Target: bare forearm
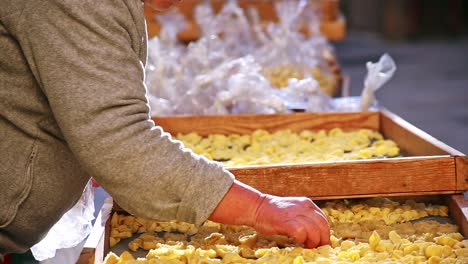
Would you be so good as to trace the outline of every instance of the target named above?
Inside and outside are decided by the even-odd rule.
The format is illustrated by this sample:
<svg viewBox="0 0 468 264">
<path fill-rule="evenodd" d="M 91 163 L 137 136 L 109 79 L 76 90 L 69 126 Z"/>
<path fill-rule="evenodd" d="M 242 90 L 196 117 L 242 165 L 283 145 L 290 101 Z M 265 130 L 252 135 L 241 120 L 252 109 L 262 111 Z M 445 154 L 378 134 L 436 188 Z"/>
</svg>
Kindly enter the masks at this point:
<svg viewBox="0 0 468 264">
<path fill-rule="evenodd" d="M 256 213 L 258 208 L 265 196 L 262 193 L 255 189 L 236 180 L 229 190 L 210 216 L 210 220 L 226 224 L 246 225 L 253 226 L 255 222 Z"/>
</svg>

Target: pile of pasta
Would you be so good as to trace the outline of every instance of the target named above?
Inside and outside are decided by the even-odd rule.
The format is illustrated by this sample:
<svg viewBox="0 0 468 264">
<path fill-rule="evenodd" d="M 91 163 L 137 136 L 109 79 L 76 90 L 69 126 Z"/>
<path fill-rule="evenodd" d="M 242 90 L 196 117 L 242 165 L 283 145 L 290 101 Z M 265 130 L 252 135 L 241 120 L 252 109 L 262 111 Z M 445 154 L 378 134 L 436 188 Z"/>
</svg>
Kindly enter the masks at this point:
<svg viewBox="0 0 468 264">
<path fill-rule="evenodd" d="M 281 88 L 288 87 L 289 79 L 298 79 L 300 80 L 305 78 L 302 68 L 290 64 L 286 64 L 275 67 L 266 68 L 261 71 L 274 87 Z M 310 74 L 318 81 L 321 91 L 328 95 L 332 96 L 337 85 L 337 81 L 336 76 L 323 72 L 320 68 L 316 67 L 310 70 Z"/>
<path fill-rule="evenodd" d="M 468 263 L 468 242 L 457 230 L 457 226 L 450 224 L 444 224 L 433 221 L 413 221 L 428 216 L 447 216 L 448 208 L 444 206 L 425 204 L 412 201 L 400 203 L 384 199 L 371 199 L 360 202 L 336 201 L 326 203 L 322 208 L 327 216 L 332 230 L 331 244 L 313 249 L 305 249 L 299 244 L 294 244 L 290 238 L 283 236 L 266 236 L 258 233 L 250 227 L 225 225 L 208 221 L 202 226 L 198 228 L 190 224 L 179 222 L 156 222 L 141 219 L 133 216 L 114 214 L 111 221 L 112 231 L 118 235 L 125 225 L 132 233 L 145 232 L 131 242 L 127 245 L 131 252 L 142 248 L 149 251 L 145 258 L 136 258 L 127 250 L 119 256 L 111 252 L 106 257 L 104 264 L 128 263 L 190 263 L 290 263 L 294 264 L 317 263 Z"/>
<path fill-rule="evenodd" d="M 233 167 L 245 165 L 249 165 L 327 161 L 367 159 L 374 158 L 395 157 L 401 153 L 395 141 L 384 139 L 379 132 L 367 129 L 361 129 L 354 131 L 344 131 L 339 128 L 335 128 L 328 131 L 322 130 L 316 132 L 307 130 L 297 133 L 287 129 L 272 133 L 260 129 L 246 135 L 232 134 L 228 135 L 214 134 L 204 137 L 196 133 L 178 134 L 176 138 L 183 142 L 185 146 L 192 149 L 195 153 L 200 154 L 210 159 L 222 162 L 228 167 Z"/>
</svg>

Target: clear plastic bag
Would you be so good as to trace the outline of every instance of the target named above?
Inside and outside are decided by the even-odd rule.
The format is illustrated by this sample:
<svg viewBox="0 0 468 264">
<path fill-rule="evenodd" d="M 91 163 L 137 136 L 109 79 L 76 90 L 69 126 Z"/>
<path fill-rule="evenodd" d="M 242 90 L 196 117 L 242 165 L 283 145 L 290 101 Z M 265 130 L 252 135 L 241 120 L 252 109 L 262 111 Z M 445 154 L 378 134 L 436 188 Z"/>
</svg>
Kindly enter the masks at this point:
<svg viewBox="0 0 468 264">
<path fill-rule="evenodd" d="M 51 228 L 46 236 L 37 244 L 31 248 L 32 253 L 36 260 L 41 261 L 47 260 L 47 263 L 65 263 L 61 260 L 54 260 L 54 257 L 58 249 L 72 248 L 82 243 L 92 230 L 92 221 L 94 218 L 94 188 L 90 180 L 86 186 L 81 197 L 75 206 L 65 213 L 59 221 Z M 78 254 L 71 254 L 70 258 L 77 258 L 75 259 L 71 259 L 66 263 L 75 263 L 82 249 L 79 249 Z"/>
<path fill-rule="evenodd" d="M 183 30 L 187 27 L 187 22 L 184 15 L 174 10 L 156 16 L 156 20 L 161 24 L 161 31 L 159 35 L 161 40 L 161 41 L 169 43 L 174 46 L 177 42 L 177 34 Z"/>
<path fill-rule="evenodd" d="M 330 98 L 318 91 L 313 69 L 323 64 L 317 51 L 329 49 L 324 39 L 317 35 L 307 39 L 299 30 L 300 17 L 308 1 L 303 0 L 293 1 L 274 1 L 281 23 L 272 23 L 265 29 L 256 10 L 252 9 L 248 10 L 250 21 L 235 0 L 229 0 L 218 14 L 214 13 L 209 1 L 205 1 L 196 7 L 195 16 L 202 30 L 202 38 L 184 47 L 173 42 L 154 38 L 149 43 L 148 65 L 146 71 L 146 83 L 149 93 L 149 101 L 152 115 L 195 115 L 241 113 L 282 113 L 290 111 L 300 104 L 302 110 L 315 111 L 328 111 Z M 282 89 L 278 90 L 278 86 L 272 80 L 265 68 L 290 65 L 300 73 L 282 79 Z M 178 21 L 177 17 L 168 17 L 172 20 Z M 278 75 L 273 71 L 272 76 Z"/>
<path fill-rule="evenodd" d="M 324 54 L 332 54 L 333 50 L 327 41 L 316 27 L 320 20 L 317 13 L 313 12 L 313 4 L 306 1 L 275 1 L 275 6 L 279 19 L 279 24 L 271 23 L 266 27 L 266 37 L 261 36 L 269 41 L 262 41 L 264 44 L 256 50 L 255 57 L 263 67 L 265 74 L 275 87 L 281 88 L 287 86 L 287 79 L 294 78 L 300 79 L 313 78 L 319 81 L 322 91 L 326 91 L 331 94 L 330 90 L 334 90 L 336 83 L 335 77 L 332 72 Z M 308 38 L 299 30 L 305 26 L 311 28 L 308 32 L 313 32 Z M 280 81 L 273 76 L 281 75 Z"/>
<path fill-rule="evenodd" d="M 393 75 L 396 70 L 396 65 L 394 61 L 388 54 L 384 54 L 377 63 L 367 62 L 366 66 L 368 71 L 364 84 L 364 88 L 361 95 L 360 108 L 361 111 L 366 111 L 374 103 L 375 99 L 375 92 L 384 85 L 387 81 L 391 79 Z"/>
<path fill-rule="evenodd" d="M 306 5 L 306 1 L 300 0 L 302 1 L 275 1 L 274 4 L 279 20 L 277 24 L 273 23 L 269 23 L 266 28 L 266 33 L 269 39 L 267 43 L 258 49 L 255 57 L 263 67 L 277 67 L 285 64 L 294 65 L 301 69 L 305 69 L 305 66 L 310 65 L 316 65 L 315 58 L 310 57 L 310 51 L 314 50 L 313 47 L 304 46 L 306 39 L 304 35 L 299 32 L 299 19 Z"/>
<path fill-rule="evenodd" d="M 255 40 L 247 17 L 242 8 L 238 7 L 237 1 L 230 0 L 225 3 L 220 13 L 216 17 L 216 31 L 218 35 L 222 36 L 223 44 L 228 56 L 232 58 L 237 58 L 242 57 L 253 52 L 255 48 Z"/>
<path fill-rule="evenodd" d="M 217 34 L 217 25 L 215 20 L 216 16 L 215 17 L 214 11 L 209 1 L 203 1 L 195 7 L 194 13 L 194 17 L 201 30 L 202 37 L 209 37 Z"/>
<path fill-rule="evenodd" d="M 246 113 L 261 113 L 268 114 L 285 112 L 286 108 L 283 100 L 279 96 L 275 95 L 273 87 L 271 88 L 267 80 L 258 72 L 254 73 L 239 73 L 231 76 L 228 80 L 228 90 L 224 93 L 220 94 L 219 98 L 225 97 L 221 101 L 233 114 Z M 231 98 L 228 100 L 225 98 Z"/>
<path fill-rule="evenodd" d="M 332 103 L 333 111 L 338 112 L 358 112 L 360 111 L 361 97 L 359 96 L 346 96 L 348 97 L 343 97 L 333 98 Z M 365 111 L 376 111 L 378 110 L 378 106 L 377 101 L 372 102 L 374 103 Z"/>
<path fill-rule="evenodd" d="M 382 87 L 387 82 L 391 79 L 396 69 L 396 65 L 393 59 L 388 54 L 384 54 L 377 63 L 367 62 L 366 65 L 368 72 L 364 82 L 364 88 L 360 97 L 357 96 L 349 97 L 334 98 L 332 102 L 333 107 L 333 111 L 342 112 L 373 111 L 378 110 L 379 106 L 377 100 L 375 100 L 375 91 Z"/>
<path fill-rule="evenodd" d="M 320 91 L 319 84 L 315 79 L 311 78 L 301 79 L 303 80 L 294 79 L 290 79 L 287 87 L 283 89 L 276 91 L 285 103 L 287 108 L 291 110 L 303 111 L 312 112 L 318 112 L 331 111 L 331 98 Z"/>
<path fill-rule="evenodd" d="M 284 111 L 284 104 L 274 93 L 268 82 L 261 74 L 259 65 L 255 62 L 252 56 L 245 57 L 225 62 L 211 71 L 196 76 L 187 92 L 181 96 L 175 105 L 175 114 L 216 114 L 239 113 L 275 113 Z"/>
</svg>

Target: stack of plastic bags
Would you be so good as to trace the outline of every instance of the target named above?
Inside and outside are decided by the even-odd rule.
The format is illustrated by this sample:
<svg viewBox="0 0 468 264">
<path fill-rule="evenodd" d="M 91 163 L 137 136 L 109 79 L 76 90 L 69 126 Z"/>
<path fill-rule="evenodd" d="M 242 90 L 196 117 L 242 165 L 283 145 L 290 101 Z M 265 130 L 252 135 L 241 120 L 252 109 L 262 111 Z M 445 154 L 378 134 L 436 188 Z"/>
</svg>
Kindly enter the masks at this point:
<svg viewBox="0 0 468 264">
<path fill-rule="evenodd" d="M 199 115 L 245 113 L 285 113 L 298 110 L 311 112 L 332 111 L 340 111 L 340 107 L 350 107 L 344 103 L 336 104 L 333 99 L 321 91 L 322 80 L 317 78 L 326 78 L 331 75 L 323 58 L 323 52 L 331 52 L 331 47 L 323 36 L 319 34 L 317 15 L 313 12 L 305 12 L 308 5 L 306 0 L 292 1 L 274 1 L 279 22 L 262 25 L 256 10 L 252 8 L 245 11 L 237 5 L 237 0 L 227 1 L 220 13 L 215 14 L 208 1 L 196 6 L 195 17 L 202 31 L 202 38 L 188 45 L 178 44 L 176 34 L 186 26 L 183 15 L 173 12 L 157 17 L 162 26 L 162 31 L 159 38 L 154 38 L 149 41 L 149 54 L 146 75 L 146 83 L 149 93 L 149 100 L 152 116 L 179 115 Z M 309 38 L 299 32 L 300 26 L 306 23 L 311 33 Z"/>
</svg>

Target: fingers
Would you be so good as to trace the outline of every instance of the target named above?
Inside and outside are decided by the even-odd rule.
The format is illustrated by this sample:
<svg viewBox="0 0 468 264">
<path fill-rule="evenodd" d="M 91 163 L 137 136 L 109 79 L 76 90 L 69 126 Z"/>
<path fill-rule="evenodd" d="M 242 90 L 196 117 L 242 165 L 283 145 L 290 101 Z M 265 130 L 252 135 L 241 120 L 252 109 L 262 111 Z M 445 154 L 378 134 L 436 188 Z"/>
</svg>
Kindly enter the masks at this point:
<svg viewBox="0 0 468 264">
<path fill-rule="evenodd" d="M 308 216 L 300 215 L 294 218 L 293 220 L 287 221 L 285 226 L 287 235 L 293 238 L 295 243 L 300 243 L 304 245 L 309 248 L 314 248 L 322 245 L 329 244 L 330 239 L 328 225 L 321 222 L 323 220 L 316 220 L 312 217 Z M 322 219 L 319 216 L 318 219 Z"/>
<path fill-rule="evenodd" d="M 308 238 L 306 242 L 306 247 L 315 247 L 330 244 L 330 231 L 328 222 L 326 217 L 322 210 L 309 199 L 302 204 L 302 206 L 307 208 L 301 208 L 301 213 L 296 217 L 300 217 L 304 218 L 302 222 L 305 226 L 308 233 Z M 304 223 L 304 219 L 308 221 Z"/>
<path fill-rule="evenodd" d="M 327 218 L 326 217 L 323 212 L 319 208 L 318 210 L 314 210 L 314 214 L 318 217 L 314 218 L 314 219 L 319 228 L 320 236 L 320 244 L 319 246 L 323 245 L 327 245 L 331 243 L 330 240 L 330 229 Z"/>
<path fill-rule="evenodd" d="M 321 239 L 319 227 L 316 222 L 312 218 L 305 216 L 298 216 L 297 219 L 298 222 L 302 223 L 303 226 L 307 235 L 307 239 L 303 242 L 307 248 L 314 248 L 320 245 L 321 241 Z"/>
<path fill-rule="evenodd" d="M 285 223 L 285 230 L 284 234 L 289 236 L 293 238 L 295 243 L 301 244 L 305 244 L 306 241 L 308 236 L 306 229 L 302 222 L 301 222 L 296 219 L 293 219 L 286 222 Z"/>
<path fill-rule="evenodd" d="M 318 246 L 331 244 L 330 239 L 330 229 L 327 218 L 324 212 L 311 200 L 309 200 L 311 204 L 311 210 L 309 211 L 308 216 L 314 219 L 316 223 L 319 227 L 320 237 L 320 245 Z"/>
<path fill-rule="evenodd" d="M 323 211 L 308 198 L 298 197 L 273 197 L 272 202 L 268 203 L 260 212 L 259 217 L 256 217 L 256 229 L 265 234 L 283 234 L 293 238 L 295 243 L 304 244 L 307 248 L 312 248 L 323 245 L 330 244 L 330 231 L 327 219 Z M 273 215 L 280 218 L 271 217 Z"/>
<path fill-rule="evenodd" d="M 325 245 L 329 245 L 331 244 L 330 237 L 330 229 L 328 225 L 328 223 L 324 224 L 322 224 L 319 229 L 320 235 L 320 242 L 319 246 Z"/>
<path fill-rule="evenodd" d="M 317 227 L 317 232 L 316 236 L 320 237 L 320 242 L 318 246 L 330 244 L 330 230 L 328 222 L 322 211 L 319 209 L 317 210 L 312 210 L 305 212 L 305 215 L 310 218 L 314 220 L 314 222 Z"/>
</svg>

